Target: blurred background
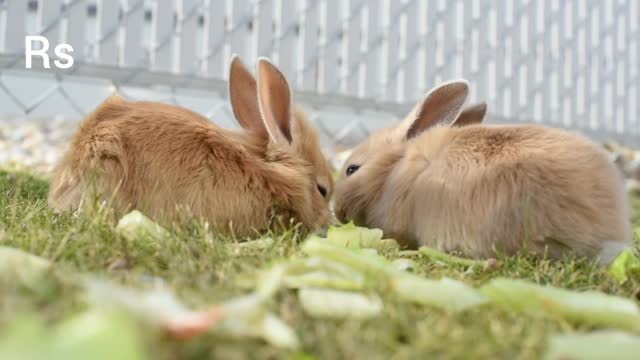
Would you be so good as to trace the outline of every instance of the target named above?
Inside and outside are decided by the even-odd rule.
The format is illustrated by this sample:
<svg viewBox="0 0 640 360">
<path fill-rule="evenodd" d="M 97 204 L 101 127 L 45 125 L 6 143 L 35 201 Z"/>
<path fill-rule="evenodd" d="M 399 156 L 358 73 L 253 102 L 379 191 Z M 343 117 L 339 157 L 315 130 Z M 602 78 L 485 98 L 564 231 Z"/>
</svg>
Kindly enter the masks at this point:
<svg viewBox="0 0 640 360">
<path fill-rule="evenodd" d="M 489 110 L 487 122 L 541 123 L 574 129 L 601 141 L 611 140 L 629 146 L 640 146 L 640 0 L 568 0 L 558 1 L 526 0 L 345 0 L 0 0 L 0 163 L 21 163 L 46 172 L 61 154 L 68 139 L 80 120 L 110 94 L 118 90 L 124 97 L 180 104 L 203 114 L 224 127 L 236 127 L 228 104 L 226 80 L 230 56 L 236 52 L 252 68 L 258 55 L 270 57 L 285 74 L 295 91 L 293 99 L 307 110 L 318 127 L 327 153 L 331 155 L 362 140 L 369 132 L 404 115 L 425 92 L 439 82 L 462 77 L 471 81 L 471 101 L 486 100 Z M 36 56 L 33 69 L 25 70 L 25 35 L 44 35 L 50 42 L 50 55 L 58 43 L 72 44 L 75 63 L 69 70 L 46 69 Z M 628 162 L 640 163 L 638 153 L 617 154 Z"/>
</svg>

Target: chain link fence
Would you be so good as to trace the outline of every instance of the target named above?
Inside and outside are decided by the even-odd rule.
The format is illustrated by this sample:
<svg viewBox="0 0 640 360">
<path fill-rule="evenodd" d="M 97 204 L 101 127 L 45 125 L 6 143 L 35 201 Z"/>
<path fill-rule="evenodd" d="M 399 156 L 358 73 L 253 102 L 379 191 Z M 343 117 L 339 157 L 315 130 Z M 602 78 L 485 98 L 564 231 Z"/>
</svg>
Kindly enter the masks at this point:
<svg viewBox="0 0 640 360">
<path fill-rule="evenodd" d="M 282 69 L 295 90 L 294 99 L 306 109 L 319 128 L 328 153 L 355 144 L 373 130 L 406 113 L 415 101 L 438 82 L 461 77 L 471 81 L 473 101 L 486 100 L 489 107 L 488 122 L 531 122 L 575 129 L 601 140 L 610 139 L 629 145 L 640 144 L 640 0 L 595 1 L 489 0 L 344 0 L 0 0 L 0 111 L 6 138 L 24 139 L 14 129 L 39 123 L 55 132 L 57 127 L 69 132 L 60 117 L 77 122 L 116 89 L 126 97 L 174 103 L 196 110 L 224 126 L 236 126 L 227 101 L 226 78 L 231 54 L 238 54 L 251 66 L 258 56 L 269 56 Z M 25 35 L 44 35 L 50 42 L 49 55 L 58 43 L 69 43 L 73 48 L 74 66 L 69 69 L 48 68 L 35 56 L 32 69 L 25 69 Z"/>
</svg>

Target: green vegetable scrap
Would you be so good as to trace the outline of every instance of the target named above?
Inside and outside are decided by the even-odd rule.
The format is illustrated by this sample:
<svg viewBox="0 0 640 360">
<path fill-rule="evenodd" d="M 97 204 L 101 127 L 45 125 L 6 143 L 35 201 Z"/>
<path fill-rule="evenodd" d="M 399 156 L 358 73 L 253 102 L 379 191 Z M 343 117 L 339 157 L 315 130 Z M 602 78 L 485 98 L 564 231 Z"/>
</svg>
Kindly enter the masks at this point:
<svg viewBox="0 0 640 360">
<path fill-rule="evenodd" d="M 497 278 L 482 286 L 480 291 L 491 299 L 493 303 L 513 311 L 545 311 L 575 322 L 596 326 L 614 327 L 634 331 L 640 331 L 640 308 L 631 300 L 594 291 L 578 292 L 560 288 L 539 285 L 519 280 Z"/>
<path fill-rule="evenodd" d="M 640 275 L 640 259 L 634 255 L 631 249 L 626 249 L 618 255 L 610 265 L 609 268 L 609 272 L 620 284 L 624 283 L 628 280 L 630 275 L 634 275 L 636 276 Z"/>
<path fill-rule="evenodd" d="M 31 288 L 36 287 L 41 281 L 45 279 L 52 266 L 50 261 L 19 249 L 5 246 L 0 246 L 0 286 L 7 284 L 17 284 Z"/>
<path fill-rule="evenodd" d="M 161 288 L 154 289 L 147 291 L 139 291 L 121 286 L 105 280 L 95 278 L 87 277 L 84 284 L 87 296 L 87 301 L 92 305 L 107 308 L 116 308 L 127 311 L 132 315 L 151 325 L 156 326 L 160 325 L 173 318 L 187 317 L 192 312 L 168 290 Z"/>
<path fill-rule="evenodd" d="M 284 279 L 285 286 L 289 288 L 318 287 L 347 290 L 362 290 L 365 286 L 365 276 L 361 273 L 343 264 L 334 261 L 319 257 L 312 256 L 312 257 L 296 259 L 289 262 L 287 272 Z"/>
<path fill-rule="evenodd" d="M 328 229 L 327 236 L 327 240 L 335 245 L 342 246 L 348 248 L 353 248 L 357 249 L 362 248 L 372 248 L 380 250 L 387 249 L 398 249 L 398 245 L 396 241 L 392 239 L 383 239 L 383 232 L 379 229 L 371 229 L 357 226 L 352 222 L 338 227 L 332 226 Z"/>
<path fill-rule="evenodd" d="M 392 264 L 398 269 L 404 271 L 411 271 L 415 270 L 416 266 L 415 262 L 412 260 L 403 258 L 399 258 L 394 260 L 393 259 Z"/>
<path fill-rule="evenodd" d="M 52 352 L 60 354 L 62 359 L 117 359 L 132 360 L 145 358 L 143 345 L 137 327 L 134 320 L 119 312 L 109 311 L 104 311 L 93 309 L 70 319 L 59 326 L 54 337 Z"/>
<path fill-rule="evenodd" d="M 260 338 L 275 346 L 295 349 L 298 345 L 298 340 L 294 332 L 276 316 L 268 312 L 265 302 L 271 299 L 281 284 L 284 268 L 277 264 L 262 275 L 262 284 L 255 293 L 231 299 L 220 305 L 222 318 L 212 330 L 221 335 L 235 337 L 249 337 Z M 92 279 L 86 283 L 90 302 L 109 308 L 115 307 L 127 311 L 134 316 L 153 326 L 163 326 L 171 322 L 200 316 L 182 304 L 172 293 L 162 289 L 158 289 L 144 292 L 125 288 L 108 282 Z"/>
<path fill-rule="evenodd" d="M 419 304 L 432 306 L 449 311 L 461 311 L 476 306 L 485 304 L 488 300 L 486 296 L 462 282 L 453 279 L 445 278 L 438 280 L 427 279 L 411 274 L 401 274 L 392 278 L 391 285 L 394 292 L 400 299 Z"/>
<path fill-rule="evenodd" d="M 169 235 L 168 231 L 161 226 L 150 219 L 137 210 L 134 210 L 121 218 L 116 226 L 115 230 L 126 239 L 130 241 L 135 241 L 145 239 L 156 241 L 160 241 L 168 237 Z"/>
<path fill-rule="evenodd" d="M 312 236 L 305 241 L 301 248 L 306 254 L 332 260 L 348 266 L 355 270 L 373 274 L 392 275 L 401 272 L 389 262 L 383 256 L 364 252 L 360 249 L 352 249 L 333 244 L 325 239 L 316 236 Z"/>
<path fill-rule="evenodd" d="M 380 314 L 383 309 L 383 304 L 381 299 L 376 294 L 367 295 L 359 293 L 335 290 L 314 288 L 304 288 L 299 290 L 299 300 L 304 311 L 310 316 L 320 318 L 331 318 L 342 319 L 346 318 L 361 319 L 365 319 L 374 317 Z"/>
<path fill-rule="evenodd" d="M 476 266 L 484 268 L 488 267 L 488 260 L 476 260 L 468 259 L 448 254 L 434 248 L 424 246 L 419 248 L 419 252 L 423 255 L 434 260 L 444 263 L 448 264 L 465 266 L 472 267 Z"/>
<path fill-rule="evenodd" d="M 231 244 L 232 248 L 238 250 L 249 250 L 247 249 L 260 250 L 267 249 L 273 246 L 275 242 L 273 238 L 269 237 L 265 237 L 259 239 L 241 242 L 235 244 Z"/>
<path fill-rule="evenodd" d="M 380 241 L 383 237 L 383 232 L 379 229 L 371 229 L 357 226 L 352 222 L 338 227 L 334 226 L 329 227 L 327 234 L 327 240 L 328 240 L 336 245 L 340 245 L 345 247 L 354 248 L 368 247 L 369 245 Z"/>
<path fill-rule="evenodd" d="M 389 285 L 391 290 L 402 300 L 436 307 L 453 311 L 459 311 L 467 308 L 485 303 L 488 299 L 476 290 L 459 281 L 450 279 L 432 280 L 408 273 L 398 268 L 397 264 L 390 262 L 382 256 L 364 252 L 360 249 L 354 249 L 337 246 L 317 237 L 311 237 L 303 245 L 303 251 L 311 255 L 339 262 L 352 268 L 354 272 L 361 272 L 374 275 L 380 286 Z"/>
<path fill-rule="evenodd" d="M 364 278 L 359 274 L 355 273 L 353 277 L 345 277 L 341 275 L 325 271 L 313 271 L 305 274 L 286 276 L 284 282 L 287 287 L 292 288 L 317 287 L 347 290 L 362 290 L 364 287 Z"/>
<path fill-rule="evenodd" d="M 276 264 L 272 266 L 258 275 L 258 285 L 255 290 L 255 292 L 263 301 L 267 301 L 273 297 L 282 286 L 284 281 L 284 277 L 288 269 L 288 265 L 283 263 L 284 264 Z"/>
<path fill-rule="evenodd" d="M 623 360 L 631 360 L 638 359 L 640 352 L 640 337 L 619 331 L 596 331 L 596 332 L 584 334 L 558 334 L 550 337 L 548 348 L 545 358 L 547 360 L 567 360 L 571 359 L 590 360 L 610 359 Z"/>
<path fill-rule="evenodd" d="M 261 338 L 273 345 L 277 347 L 296 349 L 299 347 L 299 341 L 294 331 L 285 323 L 275 315 L 267 311 L 263 303 L 264 299 L 257 295 L 252 294 L 230 300 L 222 305 L 224 316 L 221 322 L 214 329 L 217 333 L 234 337 L 250 337 Z"/>
<path fill-rule="evenodd" d="M 44 324 L 30 317 L 18 317 L 15 322 L 8 327 L 0 337 L 0 359 L 51 359 L 56 360 L 105 359 L 113 359 L 136 360 L 146 358 L 143 345 L 134 321 L 118 312 L 93 309 L 70 318 L 52 329 L 46 328 Z"/>
</svg>

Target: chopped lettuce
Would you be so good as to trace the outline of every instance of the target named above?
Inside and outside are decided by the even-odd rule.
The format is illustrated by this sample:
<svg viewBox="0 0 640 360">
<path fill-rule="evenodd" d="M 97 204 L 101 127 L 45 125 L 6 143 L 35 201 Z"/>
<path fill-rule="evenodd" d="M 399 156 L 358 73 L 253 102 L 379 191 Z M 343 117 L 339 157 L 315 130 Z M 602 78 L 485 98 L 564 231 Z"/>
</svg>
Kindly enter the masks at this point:
<svg viewBox="0 0 640 360">
<path fill-rule="evenodd" d="M 121 218 L 116 226 L 115 230 L 126 239 L 130 241 L 134 241 L 142 239 L 149 239 L 155 241 L 159 241 L 169 236 L 168 231 L 161 226 L 150 219 L 137 210 L 134 210 Z"/>
<path fill-rule="evenodd" d="M 58 327 L 53 340 L 52 353 L 59 354 L 61 359 L 117 359 L 132 360 L 145 358 L 144 347 L 137 326 L 133 320 L 120 312 L 104 311 L 94 309 L 74 317 L 63 323 Z"/>
<path fill-rule="evenodd" d="M 284 285 L 290 288 L 315 287 L 322 287 L 346 290 L 360 290 L 364 288 L 365 284 L 365 277 L 362 273 L 351 268 L 342 263 L 319 257 L 314 256 L 306 258 L 298 259 L 289 262 L 287 273 L 284 279 Z"/>
<path fill-rule="evenodd" d="M 266 341 L 275 346 L 293 349 L 299 348 L 299 341 L 294 331 L 274 314 L 267 312 L 262 300 L 258 295 L 250 294 L 250 295 L 239 297 L 228 301 L 222 305 L 224 316 L 214 329 L 218 333 L 235 337 L 252 337 L 261 338 Z"/>
<path fill-rule="evenodd" d="M 640 275 L 640 258 L 634 255 L 632 249 L 626 249 L 619 254 L 609 266 L 609 272 L 620 284 L 624 283 L 629 279 L 629 275 Z"/>
<path fill-rule="evenodd" d="M 269 237 L 265 237 L 259 239 L 229 244 L 229 249 L 237 251 L 242 250 L 262 250 L 267 249 L 273 246 L 275 242 L 273 238 Z"/>
<path fill-rule="evenodd" d="M 480 291 L 491 299 L 493 303 L 513 311 L 545 311 L 554 315 L 562 317 L 575 322 L 596 326 L 613 327 L 634 331 L 640 331 L 640 310 L 633 300 L 593 291 L 579 292 L 548 286 L 539 285 L 520 280 L 497 278 L 482 286 Z"/>
<path fill-rule="evenodd" d="M 383 308 L 382 300 L 376 294 L 366 295 L 361 293 L 335 290 L 314 288 L 303 288 L 299 290 L 299 300 L 304 311 L 310 316 L 320 318 L 331 318 L 342 319 L 346 318 L 359 319 L 365 319 L 377 316 L 382 312 Z"/>
<path fill-rule="evenodd" d="M 44 279 L 51 269 L 51 262 L 48 260 L 16 248 L 5 246 L 0 246 L 0 285 L 5 284 L 19 284 L 31 288 L 35 287 Z"/>
<path fill-rule="evenodd" d="M 582 334 L 558 334 L 551 336 L 548 342 L 548 349 L 544 358 L 547 360 L 567 360 L 571 359 L 590 360 L 610 359 L 623 360 L 630 360 L 637 359 L 640 353 L 640 337 L 619 331 L 605 330 Z"/>
<path fill-rule="evenodd" d="M 326 240 L 332 244 L 354 249 L 367 248 L 371 248 L 380 250 L 391 249 L 398 249 L 399 247 L 397 242 L 393 239 L 383 239 L 383 232 L 379 229 L 371 229 L 364 227 L 358 227 L 352 222 L 338 227 L 332 226 L 328 229 Z"/>
<path fill-rule="evenodd" d="M 432 306 L 450 311 L 461 311 L 471 307 L 478 306 L 484 304 L 488 301 L 487 297 L 475 289 L 459 281 L 447 278 L 438 280 L 426 279 L 409 273 L 405 273 L 393 277 L 391 281 L 392 290 L 402 300 L 424 305 Z"/>
<path fill-rule="evenodd" d="M 19 316 L 14 322 L 4 329 L 0 337 L 0 359 L 50 359 L 54 360 L 111 359 L 137 360 L 147 358 L 144 349 L 135 321 L 118 312 L 95 309 L 73 316 L 53 328 L 48 327 L 43 323 L 30 316 Z"/>
<path fill-rule="evenodd" d="M 86 285 L 90 301 L 95 304 L 107 307 L 118 307 L 125 310 L 149 324 L 161 328 L 175 338 L 182 339 L 198 335 L 211 329 L 220 334 L 235 337 L 252 337 L 261 338 L 275 346 L 282 346 L 295 349 L 298 345 L 298 339 L 290 328 L 274 315 L 268 312 L 265 305 L 265 301 L 270 300 L 282 281 L 283 266 L 277 265 L 263 275 L 264 282 L 255 293 L 231 299 L 224 303 L 215 305 L 208 310 L 200 311 L 191 310 L 181 303 L 171 292 L 161 289 L 146 291 L 137 291 L 99 280 L 89 280 Z"/>
<path fill-rule="evenodd" d="M 276 292 L 280 289 L 283 283 L 285 274 L 286 274 L 288 267 L 286 264 L 277 264 L 272 266 L 265 271 L 260 273 L 258 276 L 258 283 L 255 291 L 258 296 L 264 301 L 268 300 L 274 296 Z"/>
<path fill-rule="evenodd" d="M 263 339 L 272 345 L 277 347 L 295 350 L 300 347 L 300 343 L 298 337 L 291 327 L 290 327 L 278 317 L 271 313 L 266 313 L 261 324 L 261 335 Z"/>
<path fill-rule="evenodd" d="M 404 258 L 398 258 L 394 260 L 393 259 L 392 264 L 398 269 L 404 271 L 411 271 L 415 270 L 416 266 L 415 262 L 412 260 Z"/>
<path fill-rule="evenodd" d="M 383 238 L 383 232 L 379 229 L 371 229 L 357 226 L 352 222 L 338 227 L 334 226 L 329 227 L 327 234 L 327 240 L 334 244 L 350 248 L 372 247 Z"/>
<path fill-rule="evenodd" d="M 303 274 L 290 276 L 286 276 L 284 280 L 285 285 L 290 288 L 317 287 L 347 290 L 362 290 L 364 287 L 364 279 L 361 274 L 355 273 L 351 277 L 347 277 L 337 274 L 325 271 L 313 271 Z"/>
<path fill-rule="evenodd" d="M 303 244 L 303 249 L 306 253 L 317 257 L 324 258 L 341 263 L 352 268 L 354 273 L 361 272 L 374 275 L 381 284 L 389 284 L 391 288 L 400 299 L 420 304 L 429 305 L 453 311 L 457 311 L 485 303 L 488 299 L 479 292 L 461 282 L 452 279 L 432 280 L 423 278 L 406 272 L 398 268 L 397 264 L 390 262 L 382 256 L 363 252 L 364 249 L 353 249 L 341 247 L 316 238 L 310 238 Z"/>
<path fill-rule="evenodd" d="M 484 268 L 488 267 L 487 260 L 474 260 L 451 255 L 431 247 L 423 246 L 419 248 L 419 252 L 423 255 L 436 261 L 448 264 L 465 266 L 472 267 L 476 266 Z"/>
<path fill-rule="evenodd" d="M 85 288 L 87 292 L 87 297 L 90 303 L 102 307 L 116 307 L 128 311 L 142 320 L 155 325 L 163 324 L 171 319 L 188 316 L 192 312 L 170 292 L 165 289 L 155 289 L 148 291 L 138 291 L 121 286 L 101 279 L 87 278 L 85 282 Z"/>
<path fill-rule="evenodd" d="M 348 266 L 355 270 L 367 273 L 382 274 L 387 275 L 399 273 L 401 271 L 397 269 L 381 255 L 364 252 L 360 249 L 351 249 L 330 243 L 321 238 L 315 237 L 309 237 L 302 246 L 302 250 L 309 255 L 315 256 L 332 260 Z"/>
</svg>

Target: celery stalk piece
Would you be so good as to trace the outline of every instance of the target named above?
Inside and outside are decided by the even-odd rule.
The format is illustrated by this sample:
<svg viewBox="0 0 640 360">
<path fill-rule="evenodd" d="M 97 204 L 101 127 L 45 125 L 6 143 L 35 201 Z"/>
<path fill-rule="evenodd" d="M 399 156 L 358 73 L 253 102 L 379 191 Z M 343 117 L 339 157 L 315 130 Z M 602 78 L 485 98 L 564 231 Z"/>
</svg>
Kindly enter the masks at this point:
<svg viewBox="0 0 640 360">
<path fill-rule="evenodd" d="M 377 250 L 373 248 L 361 248 L 357 249 L 353 249 L 355 250 L 361 253 L 361 254 L 373 256 L 378 256 L 379 254 Z"/>
<path fill-rule="evenodd" d="M 274 246 L 275 240 L 270 237 L 264 237 L 259 239 L 240 242 L 229 243 L 225 245 L 229 252 L 233 254 L 239 254 L 248 251 L 262 251 L 270 248 Z"/>
<path fill-rule="evenodd" d="M 302 250 L 309 255 L 316 256 L 342 263 L 356 270 L 371 273 L 391 275 L 402 272 L 397 269 L 382 256 L 368 253 L 364 253 L 358 249 L 349 249 L 326 241 L 320 238 L 308 238 L 302 246 Z"/>
<path fill-rule="evenodd" d="M 118 312 L 91 309 L 86 312 L 75 315 L 52 328 L 34 317 L 36 315 L 21 316 L 2 330 L 0 337 L 0 359 L 52 359 L 56 360 L 105 359 L 117 359 L 134 360 L 147 358 L 138 327 L 135 321 Z"/>
<path fill-rule="evenodd" d="M 120 285 L 99 279 L 87 278 L 84 285 L 89 302 L 95 305 L 107 307 L 117 307 L 126 310 L 146 322 L 157 326 L 175 318 L 180 318 L 189 316 L 193 313 L 169 291 L 162 289 L 156 289 L 148 291 L 139 291 L 120 286 Z"/>
<path fill-rule="evenodd" d="M 57 327 L 52 343 L 52 348 L 50 354 L 57 354 L 52 358 L 67 359 L 113 359 L 134 360 L 146 358 L 143 342 L 134 320 L 119 312 L 93 309 L 75 316 L 64 322 Z"/>
<path fill-rule="evenodd" d="M 416 256 L 420 254 L 421 253 L 417 250 L 400 250 L 398 253 L 399 256 Z"/>
<path fill-rule="evenodd" d="M 402 300 L 424 305 L 432 306 L 449 311 L 460 311 L 487 303 L 488 299 L 483 294 L 469 286 L 459 281 L 447 278 L 443 278 L 439 280 L 426 279 L 409 273 L 405 273 L 394 277 L 391 280 L 392 291 Z"/>
<path fill-rule="evenodd" d="M 234 337 L 250 337 L 261 338 L 275 346 L 294 348 L 298 347 L 298 339 L 290 328 L 274 315 L 267 313 L 264 302 L 270 299 L 280 286 L 285 267 L 281 265 L 276 265 L 265 274 L 263 286 L 257 289 L 256 293 L 231 299 L 219 306 L 221 318 L 210 322 L 215 332 Z M 165 290 L 157 290 L 142 292 L 99 280 L 87 279 L 85 287 L 92 303 L 108 307 L 118 307 L 125 310 L 151 325 L 165 327 L 169 324 L 178 324 L 204 321 L 203 317 L 208 317 L 207 312 L 199 312 L 189 309 L 171 293 Z M 202 329 L 197 332 L 206 331 Z"/>
<path fill-rule="evenodd" d="M 361 290 L 365 285 L 365 275 L 344 264 L 338 262 L 323 258 L 313 256 L 307 258 L 297 259 L 289 262 L 287 273 L 284 280 L 286 286 L 290 288 L 311 287 L 323 287 L 347 290 Z"/>
<path fill-rule="evenodd" d="M 270 268 L 258 275 L 258 282 L 257 286 L 255 290 L 256 294 L 264 301 L 271 299 L 283 285 L 284 277 L 287 271 L 287 264 L 275 264 Z"/>
<path fill-rule="evenodd" d="M 274 243 L 275 242 L 273 238 L 269 237 L 265 237 L 259 239 L 248 241 L 242 242 L 235 244 L 236 247 L 242 249 L 257 249 L 255 250 L 270 248 Z"/>
<path fill-rule="evenodd" d="M 621 284 L 625 282 L 629 279 L 629 275 L 634 274 L 640 274 L 640 259 L 634 255 L 631 249 L 626 249 L 619 254 L 609 266 L 609 273 Z"/>
<path fill-rule="evenodd" d="M 565 360 L 570 359 L 593 360 L 607 359 L 626 360 L 632 360 L 637 359 L 640 354 L 640 337 L 619 331 L 606 330 L 583 334 L 559 334 L 551 336 L 548 342 L 548 349 L 544 358 L 547 360 Z"/>
<path fill-rule="evenodd" d="M 383 232 L 379 229 L 371 229 L 357 226 L 352 222 L 338 227 L 330 226 L 327 232 L 327 240 L 334 244 L 350 248 L 373 247 L 383 238 Z"/>
<path fill-rule="evenodd" d="M 416 265 L 414 261 L 409 259 L 402 258 L 398 258 L 394 260 L 393 259 L 392 264 L 398 269 L 404 271 L 413 271 L 416 267 Z"/>
<path fill-rule="evenodd" d="M 326 318 L 343 319 L 347 318 L 358 319 L 365 319 L 374 317 L 380 314 L 383 309 L 383 304 L 381 299 L 376 295 L 365 295 L 361 293 L 317 288 L 301 288 L 298 294 L 299 300 L 303 309 L 309 316 L 317 318 Z"/>
<path fill-rule="evenodd" d="M 51 352 L 51 333 L 46 327 L 42 319 L 37 318 L 35 314 L 17 314 L 16 318 L 7 324 L 0 330 L 0 359 L 49 359 L 53 358 Z"/>
<path fill-rule="evenodd" d="M 285 323 L 275 315 L 271 313 L 267 313 L 264 317 L 262 323 L 262 335 L 263 339 L 272 345 L 277 347 L 289 349 L 297 349 L 301 346 L 299 340 L 295 332 Z"/>
<path fill-rule="evenodd" d="M 461 265 L 471 267 L 477 266 L 480 267 L 487 267 L 487 261 L 483 260 L 476 260 L 464 258 L 448 254 L 439 250 L 429 247 L 423 246 L 418 249 L 421 254 L 434 260 L 448 264 L 457 265 Z"/>
<path fill-rule="evenodd" d="M 296 259 L 289 262 L 288 265 L 287 276 L 291 276 L 302 275 L 307 273 L 319 271 L 322 272 L 326 272 L 346 277 L 351 277 L 358 276 L 363 279 L 363 275 L 358 272 L 354 272 L 353 268 L 340 262 L 316 256 L 311 256 L 309 257 Z"/>
<path fill-rule="evenodd" d="M 455 311 L 482 304 L 487 301 L 486 297 L 477 291 L 463 283 L 450 279 L 435 280 L 425 279 L 401 270 L 381 256 L 366 253 L 359 249 L 349 249 L 316 239 L 308 239 L 302 246 L 303 251 L 308 254 L 344 264 L 351 267 L 356 271 L 373 274 L 381 281 L 389 284 L 398 297 L 404 300 L 422 304 L 430 305 Z"/>
<path fill-rule="evenodd" d="M 579 292 L 548 286 L 539 285 L 520 280 L 497 278 L 481 287 L 480 291 L 488 297 L 494 303 L 514 311 L 546 311 L 556 316 L 562 317 L 575 322 L 598 326 L 615 327 L 635 331 L 640 331 L 640 308 L 631 300 L 594 291 Z"/>
<path fill-rule="evenodd" d="M 345 277 L 338 274 L 325 271 L 313 271 L 307 273 L 298 275 L 286 276 L 284 280 L 285 285 L 290 288 L 317 287 L 346 290 L 361 290 L 365 287 L 363 275 L 357 273 L 353 273 L 353 276 Z"/>
<path fill-rule="evenodd" d="M 45 278 L 46 274 L 50 271 L 52 265 L 50 261 L 22 250 L 16 248 L 5 246 L 0 246 L 0 283 L 13 284 L 17 283 L 29 287 L 37 286 L 38 283 Z"/>
<path fill-rule="evenodd" d="M 273 345 L 292 349 L 296 349 L 299 345 L 299 341 L 296 335 L 292 329 L 273 314 L 267 312 L 263 305 L 263 299 L 259 296 L 252 294 L 230 300 L 222 305 L 224 316 L 214 329 L 218 333 L 235 337 L 252 337 L 261 338 Z"/>
<path fill-rule="evenodd" d="M 169 236 L 168 231 L 161 226 L 150 219 L 137 210 L 134 210 L 121 218 L 116 226 L 115 230 L 125 238 L 130 241 L 134 241 L 143 238 L 148 238 L 152 240 L 159 241 Z"/>
</svg>

